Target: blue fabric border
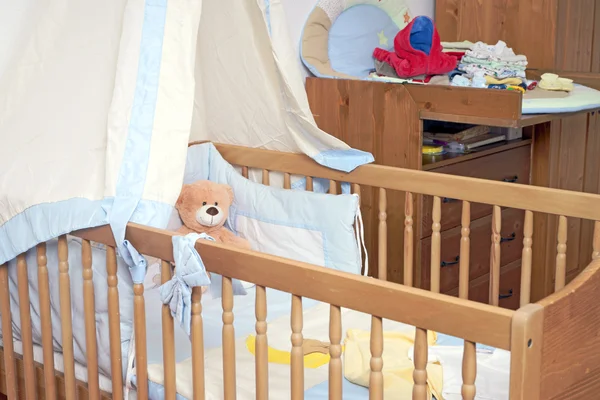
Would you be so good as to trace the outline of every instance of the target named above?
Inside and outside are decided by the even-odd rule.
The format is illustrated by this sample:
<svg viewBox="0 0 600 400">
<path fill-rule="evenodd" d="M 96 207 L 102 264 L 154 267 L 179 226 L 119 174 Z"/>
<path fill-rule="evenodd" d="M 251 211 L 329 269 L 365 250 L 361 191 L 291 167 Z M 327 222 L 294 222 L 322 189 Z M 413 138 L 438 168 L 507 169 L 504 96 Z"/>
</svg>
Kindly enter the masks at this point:
<svg viewBox="0 0 600 400">
<path fill-rule="evenodd" d="M 109 221 L 118 247 L 122 254 L 128 252 L 124 242 L 126 226 L 136 209 L 142 197 L 144 189 L 149 161 L 151 143 L 158 93 L 167 7 L 167 0 L 146 0 L 145 6 L 136 85 L 123 159 L 117 182 L 115 200 L 109 216 Z M 146 265 L 142 264 L 130 265 L 132 276 L 136 283 L 143 281 Z"/>
<path fill-rule="evenodd" d="M 339 150 L 335 149 L 324 151 L 312 157 L 318 163 L 327 167 L 349 173 L 360 166 L 374 162 L 374 158 L 372 154 L 360 150 L 352 149 L 353 148 L 346 150 Z"/>
<path fill-rule="evenodd" d="M 27 251 L 40 243 L 48 241 L 77 230 L 100 226 L 108 224 L 108 215 L 113 205 L 113 198 L 106 198 L 102 200 L 91 200 L 83 198 L 74 198 L 52 203 L 44 203 L 33 206 L 14 216 L 0 227 L 0 265 Z M 141 200 L 130 221 L 155 226 L 166 226 L 173 211 L 173 205 L 145 200 Z"/>
</svg>

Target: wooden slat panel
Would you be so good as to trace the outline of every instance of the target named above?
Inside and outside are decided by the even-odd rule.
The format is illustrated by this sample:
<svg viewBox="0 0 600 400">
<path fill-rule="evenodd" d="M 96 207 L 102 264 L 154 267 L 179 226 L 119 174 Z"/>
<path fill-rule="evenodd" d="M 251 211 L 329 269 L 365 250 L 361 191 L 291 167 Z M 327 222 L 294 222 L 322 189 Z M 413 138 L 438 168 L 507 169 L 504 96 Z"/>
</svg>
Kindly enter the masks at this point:
<svg viewBox="0 0 600 400">
<path fill-rule="evenodd" d="M 339 306 L 331 305 L 330 310 L 329 329 L 330 345 L 329 380 L 329 399 L 334 400 L 340 400 L 343 398 L 342 393 L 342 388 L 343 384 L 342 377 L 342 364 L 341 357 L 342 349 L 341 345 L 342 331 L 341 310 Z"/>
<path fill-rule="evenodd" d="M 142 399 L 147 398 L 148 394 L 148 374 L 147 351 L 146 328 L 145 303 L 144 298 L 144 285 L 141 283 L 135 283 L 133 286 L 134 300 L 133 298 L 134 308 L 134 317 L 135 355 L 136 381 L 137 395 Z"/>
<path fill-rule="evenodd" d="M 490 297 L 489 302 L 491 305 L 498 306 L 499 302 L 499 296 L 501 257 L 501 248 L 500 244 L 501 238 L 501 229 L 502 219 L 500 207 L 494 205 L 492 221 L 492 241 L 490 253 Z"/>
<path fill-rule="evenodd" d="M 199 241 L 195 244 L 210 272 L 286 292 L 332 304 L 388 319 L 504 349 L 509 349 L 510 321 L 513 311 L 470 302 L 392 283 L 355 275 L 270 255 L 237 249 L 209 241 Z M 166 260 L 173 261 L 172 237 L 177 233 L 147 227 L 139 224 L 128 223 L 126 238 L 142 254 Z M 76 232 L 76 236 L 108 244 L 115 243 L 109 225 L 100 227 Z M 422 309 L 437 310 L 436 318 L 423 314 Z M 411 304 L 410 308 L 398 308 L 397 304 Z M 327 291 L 322 291 L 323 286 L 330 287 Z M 365 298 L 377 300 L 365 302 Z M 318 281 L 322 285 L 313 285 Z M 363 294 L 356 296 L 357 291 Z"/>
<path fill-rule="evenodd" d="M 463 382 L 461 392 L 464 400 L 475 400 L 476 388 L 475 384 L 477 367 L 476 350 L 476 344 L 465 340 L 464 344 L 462 368 L 462 376 Z"/>
<path fill-rule="evenodd" d="M 6 393 L 9 400 L 17 400 L 17 390 L 16 373 L 14 355 L 14 350 L 12 330 L 12 320 L 10 306 L 10 294 L 8 272 L 8 265 L 3 263 L 0 267 L 0 302 L 2 318 L 4 357 L 4 362 L 6 385 Z"/>
<path fill-rule="evenodd" d="M 559 219 L 558 232 L 558 240 L 556 262 L 555 287 L 555 292 L 561 289 L 565 286 L 566 274 L 566 263 L 567 255 L 566 257 L 567 245 L 567 224 L 568 222 L 566 217 L 560 215 Z"/>
<path fill-rule="evenodd" d="M 291 328 L 292 332 L 291 339 L 292 346 L 291 355 L 291 376 L 291 399 L 294 400 L 304 399 L 304 357 L 302 348 L 303 344 L 303 338 L 302 331 L 303 327 L 302 298 L 296 295 L 292 295 L 291 314 Z"/>
<path fill-rule="evenodd" d="M 163 359 L 164 376 L 165 400 L 176 400 L 176 378 L 175 355 L 174 323 L 169 304 L 163 304 L 162 309 L 162 337 Z M 161 284 L 164 284 L 172 278 L 171 267 L 170 263 L 165 261 L 161 261 Z M 194 340 L 194 334 L 192 334 L 192 340 Z"/>
<path fill-rule="evenodd" d="M 518 209 L 577 218 L 600 220 L 600 209 L 595 206 L 599 197 L 593 194 L 526 185 L 449 175 L 445 175 L 409 169 L 396 168 L 373 164 L 361 166 L 348 174 L 321 166 L 305 155 L 278 152 L 227 145 L 216 145 L 220 153 L 230 162 L 235 164 L 244 163 L 254 167 L 316 177 L 369 186 L 375 183 L 379 187 L 396 191 L 417 193 L 432 196 L 437 196 Z M 471 189 L 477 187 L 477 192 Z"/>
<path fill-rule="evenodd" d="M 600 221 L 596 221 L 594 225 L 593 244 L 593 248 L 592 259 L 595 260 L 599 258 L 600 258 Z"/>
<path fill-rule="evenodd" d="M 369 387 L 369 400 L 383 400 L 384 386 L 382 368 L 383 370 L 383 361 L 382 357 L 383 349 L 383 322 L 381 317 L 372 316 L 370 336 L 370 347 L 371 353 Z"/>
<path fill-rule="evenodd" d="M 313 191 L 313 178 L 311 177 L 307 177 L 306 180 L 306 190 L 309 191 Z"/>
<path fill-rule="evenodd" d="M 30 310 L 29 287 L 27 265 L 24 253 L 17 257 L 18 291 L 19 293 L 19 304 L 21 328 L 21 336 L 23 347 L 23 351 L 25 386 L 25 394 L 27 398 L 33 399 L 37 397 L 35 383 L 35 374 L 33 352 L 32 330 Z"/>
<path fill-rule="evenodd" d="M 123 392 L 122 360 L 121 345 L 120 320 L 118 285 L 116 249 L 109 245 L 107 248 L 107 256 L 106 267 L 107 271 L 108 299 L 109 335 L 110 346 L 111 368 L 112 393 L 115 398 L 123 398 Z"/>
<path fill-rule="evenodd" d="M 520 306 L 522 307 L 530 303 L 531 295 L 532 258 L 533 254 L 532 250 L 533 238 L 532 240 L 533 232 L 533 214 L 530 210 L 525 212 L 523 248 L 522 255 L 521 278 L 521 287 Z"/>
<path fill-rule="evenodd" d="M 596 0 L 586 0 L 570 1 L 560 0 L 558 4 L 556 35 L 556 59 L 554 68 L 558 70 L 590 72 L 592 64 L 592 54 L 594 34 L 594 11 Z"/>
<path fill-rule="evenodd" d="M 192 373 L 194 378 L 193 385 L 193 400 L 201 400 L 205 398 L 205 379 L 203 325 L 202 314 L 202 306 L 201 301 L 202 291 L 202 287 L 193 287 L 192 292 L 191 321 L 192 360 Z M 235 399 L 235 388 L 232 395 L 230 391 L 225 391 Z M 227 342 L 226 346 L 230 346 L 230 342 Z"/>
<path fill-rule="evenodd" d="M 285 173 L 284 176 L 284 186 L 283 184 L 284 189 L 291 189 L 291 174 L 287 173 Z"/>
<path fill-rule="evenodd" d="M 600 73 L 600 11 L 600 3 L 596 0 L 595 6 L 594 29 L 593 48 L 592 46 L 593 55 L 592 53 L 591 71 L 593 73 Z M 600 84 L 600 78 L 596 81 Z"/>
<path fill-rule="evenodd" d="M 267 309 L 266 288 L 262 286 L 256 286 L 255 310 L 256 320 L 256 339 L 255 364 L 256 386 L 256 400 L 268 400 L 268 349 L 267 326 L 266 317 L 267 319 Z"/>
<path fill-rule="evenodd" d="M 247 179 L 248 179 L 249 173 L 249 168 L 247 166 L 243 166 L 242 169 L 242 176 Z"/>
<path fill-rule="evenodd" d="M 48 276 L 46 248 L 46 243 L 40 243 L 37 247 L 38 276 L 41 330 L 42 334 L 44 385 L 44 393 L 47 400 L 56 400 L 56 390 L 53 347 L 52 324 L 51 318 L 50 295 Z"/>
<path fill-rule="evenodd" d="M 233 294 L 232 279 L 223 274 L 222 283 L 222 288 L 223 328 L 222 332 L 223 354 L 223 370 L 224 400 L 234 400 L 236 397 L 236 377 L 235 348 L 235 333 L 233 323 L 234 319 L 233 308 L 234 299 Z"/>
<path fill-rule="evenodd" d="M 59 277 L 60 299 L 60 310 L 62 338 L 62 346 L 64 362 L 65 388 L 65 394 L 66 400 L 76 400 L 74 358 L 72 324 L 72 317 L 70 283 L 68 256 L 68 243 L 65 235 L 59 237 L 58 242 Z"/>
<path fill-rule="evenodd" d="M 92 254 L 91 243 L 87 240 L 82 240 L 82 265 L 84 305 L 84 310 L 86 346 L 86 351 L 88 375 L 88 380 L 89 396 L 90 400 L 98 400 L 100 396 L 97 349 L 96 334 L 96 318 L 92 262 Z"/>
<path fill-rule="evenodd" d="M 268 186 L 270 185 L 270 175 L 268 170 L 264 169 L 262 171 L 262 184 Z"/>
<path fill-rule="evenodd" d="M 470 250 L 470 224 L 471 220 L 470 211 L 470 202 L 463 202 L 462 217 L 461 226 L 460 254 L 459 277 L 459 298 L 468 299 L 469 284 Z"/>
</svg>

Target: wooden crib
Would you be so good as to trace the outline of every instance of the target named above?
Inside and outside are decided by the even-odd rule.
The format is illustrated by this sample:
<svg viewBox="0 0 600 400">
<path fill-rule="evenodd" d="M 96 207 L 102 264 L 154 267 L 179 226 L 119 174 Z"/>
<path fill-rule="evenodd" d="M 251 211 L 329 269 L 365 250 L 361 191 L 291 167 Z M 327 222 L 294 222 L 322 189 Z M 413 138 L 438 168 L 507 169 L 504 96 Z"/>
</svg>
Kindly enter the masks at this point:
<svg viewBox="0 0 600 400">
<path fill-rule="evenodd" d="M 378 279 L 354 275 L 256 252 L 239 250 L 207 241 L 199 241 L 196 246 L 209 271 L 223 275 L 223 399 L 236 399 L 236 373 L 232 278 L 256 283 L 256 399 L 268 399 L 267 323 L 266 287 L 292 293 L 291 314 L 291 399 L 302 399 L 304 394 L 302 298 L 311 298 L 330 304 L 330 332 L 329 399 L 342 399 L 341 306 L 372 315 L 371 332 L 370 399 L 383 399 L 383 342 L 382 319 L 389 319 L 416 326 L 413 399 L 425 399 L 427 394 L 427 330 L 464 338 L 462 395 L 464 399 L 473 399 L 476 391 L 476 342 L 511 351 L 510 399 L 591 399 L 600 389 L 600 303 L 597 299 L 600 286 L 600 223 L 594 222 L 593 248 L 589 249 L 592 261 L 580 275 L 566 286 L 567 221 L 571 217 L 600 222 L 600 195 L 595 195 L 459 177 L 368 164 L 347 175 L 319 166 L 306 156 L 223 145 L 216 146 L 228 162 L 242 167 L 243 175 L 248 176 L 249 170 L 262 170 L 263 184 L 269 184 L 270 171 L 284 173 L 284 187 L 290 189 L 292 175 L 306 175 L 309 191 L 314 177 L 350 183 L 355 193 L 374 188 L 379 191 Z M 15 354 L 12 341 L 4 337 L 3 365 L 0 389 L 10 399 L 57 398 L 123 398 L 123 380 L 115 244 L 109 226 L 104 226 L 72 233 L 83 239 L 84 296 L 88 383 L 76 382 L 74 368 L 69 269 L 66 236 L 59 237 L 60 304 L 65 374 L 54 371 L 45 244 L 37 246 L 44 365 L 34 362 L 29 306 L 21 308 L 23 355 Z M 525 210 L 520 307 L 517 311 L 498 307 L 500 270 L 500 248 L 501 206 Z M 108 245 L 107 260 L 112 395 L 99 390 L 90 240 Z M 490 305 L 467 300 L 470 244 L 470 203 L 493 204 L 492 244 L 490 251 Z M 530 295 L 534 212 L 558 215 L 555 294 L 530 305 Z M 442 196 L 462 200 L 462 236 L 460 240 L 460 289 L 458 298 L 440 294 L 440 229 Z M 433 196 L 432 208 L 431 291 L 413 288 L 413 208 L 418 196 Z M 397 238 L 388 238 L 386 197 L 399 192 L 406 197 L 404 236 L 404 285 L 386 282 L 386 246 L 393 246 Z M 126 238 L 142 253 L 162 260 L 162 282 L 171 279 L 172 233 L 129 223 Z M 139 399 L 147 398 L 147 348 L 145 323 L 144 286 L 137 283 L 134 287 L 134 312 L 136 367 Z M 194 399 L 204 399 L 204 367 L 203 326 L 200 288 L 194 288 L 192 298 L 192 360 L 194 380 Z M 174 399 L 176 391 L 175 356 L 173 336 L 174 322 L 167 305 L 162 308 L 162 322 L 166 399 Z M 0 302 L 3 327 L 11 326 L 7 265 L 0 266 Z M 25 259 L 19 255 L 17 266 L 20 304 L 30 304 Z M 329 192 L 336 194 L 338 185 L 333 183 Z"/>
</svg>

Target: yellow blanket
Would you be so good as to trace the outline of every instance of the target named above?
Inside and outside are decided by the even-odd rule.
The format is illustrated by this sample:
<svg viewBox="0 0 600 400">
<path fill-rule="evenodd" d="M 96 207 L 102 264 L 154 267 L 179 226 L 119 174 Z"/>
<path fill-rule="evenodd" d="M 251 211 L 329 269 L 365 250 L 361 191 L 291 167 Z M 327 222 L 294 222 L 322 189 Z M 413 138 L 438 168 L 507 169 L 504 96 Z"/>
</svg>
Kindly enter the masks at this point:
<svg viewBox="0 0 600 400">
<path fill-rule="evenodd" d="M 384 332 L 383 361 L 384 397 L 390 399 L 412 399 L 414 362 L 409 358 L 409 350 L 414 345 L 415 329 L 399 332 Z M 370 363 L 371 354 L 370 349 L 370 332 L 349 329 L 345 340 L 344 369 L 344 375 L 350 382 L 365 387 L 369 387 Z M 428 379 L 428 399 L 432 400 L 432 393 L 438 400 L 442 400 L 443 373 L 441 364 L 429 362 L 426 367 Z M 428 345 L 435 345 L 437 338 L 436 332 L 428 332 Z"/>
</svg>

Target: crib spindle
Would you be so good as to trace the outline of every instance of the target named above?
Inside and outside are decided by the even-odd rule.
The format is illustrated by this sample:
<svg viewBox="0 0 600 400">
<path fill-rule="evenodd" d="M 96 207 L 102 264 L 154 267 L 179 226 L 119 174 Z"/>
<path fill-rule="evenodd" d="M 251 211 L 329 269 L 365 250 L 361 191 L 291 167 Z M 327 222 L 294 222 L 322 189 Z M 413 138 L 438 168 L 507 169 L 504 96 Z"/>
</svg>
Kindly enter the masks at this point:
<svg viewBox="0 0 600 400">
<path fill-rule="evenodd" d="M 176 400 L 176 377 L 174 331 L 174 321 L 170 311 L 169 305 L 162 305 L 162 338 L 164 378 L 165 396 L 165 400 Z M 161 261 L 161 284 L 164 284 L 172 278 L 170 262 Z M 194 325 L 192 316 L 192 331 Z M 194 348 L 192 344 L 192 353 Z M 192 341 L 194 336 L 192 333 Z"/>
<path fill-rule="evenodd" d="M 566 278 L 566 265 L 567 237 L 567 226 L 568 222 L 566 216 L 560 216 L 559 219 L 557 239 L 558 239 L 557 250 L 556 262 L 555 283 L 555 292 L 560 290 L 565 286 Z"/>
<path fill-rule="evenodd" d="M 48 400 L 56 400 L 56 389 L 54 359 L 51 314 L 50 299 L 50 293 L 48 275 L 46 249 L 46 243 L 42 242 L 37 247 L 38 278 L 39 292 L 39 300 L 43 354 L 44 386 L 45 398 Z"/>
<path fill-rule="evenodd" d="M 379 212 L 378 216 L 379 220 L 378 235 L 378 279 L 383 280 L 387 280 L 387 196 L 386 189 L 380 187 L 379 192 Z"/>
<path fill-rule="evenodd" d="M 414 225 L 413 216 L 413 196 L 411 192 L 406 192 L 405 199 L 405 214 L 404 245 L 404 278 L 403 283 L 407 286 L 413 286 L 413 256 L 414 236 L 413 223 Z"/>
<path fill-rule="evenodd" d="M 342 365 L 341 356 L 342 350 L 341 341 L 342 335 L 341 312 L 340 306 L 330 305 L 329 335 L 330 339 L 330 352 L 329 375 L 329 399 L 334 400 L 342 400 Z"/>
<path fill-rule="evenodd" d="M 415 334 L 414 355 L 414 365 L 413 378 L 414 382 L 412 400 L 423 400 L 427 399 L 427 373 L 426 369 L 428 357 L 428 349 L 427 330 L 419 328 L 416 328 Z"/>
<path fill-rule="evenodd" d="M 329 188 L 328 193 L 331 194 L 337 194 L 337 182 L 333 180 L 330 180 L 329 183 Z"/>
<path fill-rule="evenodd" d="M 302 297 L 294 295 L 292 295 L 291 314 L 291 328 L 292 332 L 291 337 L 292 348 L 291 353 L 291 399 L 294 400 L 304 399 L 304 367 L 303 344 L 303 337 L 302 333 L 303 325 L 303 316 Z"/>
<path fill-rule="evenodd" d="M 520 308 L 530 303 L 531 284 L 532 264 L 532 246 L 533 242 L 532 238 L 533 234 L 533 212 L 527 210 L 525 211 L 524 232 L 522 259 L 521 282 Z"/>
<path fill-rule="evenodd" d="M 262 184 L 268 186 L 270 185 L 270 174 L 268 170 L 264 169 L 262 171 Z"/>
<path fill-rule="evenodd" d="M 74 365 L 74 359 L 71 304 L 70 279 L 69 273 L 68 250 L 68 245 L 66 235 L 61 235 L 58 240 L 59 279 L 60 301 L 61 331 L 62 329 L 62 343 L 64 363 L 65 389 L 65 396 L 66 400 L 76 400 L 76 387 Z"/>
<path fill-rule="evenodd" d="M 500 247 L 501 239 L 501 209 L 498 205 L 493 207 L 492 223 L 492 227 L 490 259 L 490 275 L 489 298 L 489 304 L 496 306 L 500 305 L 499 304 L 500 267 L 501 257 L 501 245 Z"/>
<path fill-rule="evenodd" d="M 32 330 L 30 309 L 29 288 L 27 266 L 25 254 L 17 255 L 18 292 L 19 298 L 19 305 L 21 328 L 21 335 L 23 350 L 24 378 L 26 398 L 31 399 L 36 398 L 35 371 L 33 352 Z"/>
<path fill-rule="evenodd" d="M 232 400 L 236 398 L 236 385 L 235 344 L 235 335 L 233 323 L 234 319 L 233 308 L 233 304 L 234 300 L 233 295 L 232 279 L 227 277 L 222 277 L 222 302 L 223 314 L 222 318 L 223 322 L 222 340 L 223 344 L 223 367 L 224 397 L 225 400 Z"/>
<path fill-rule="evenodd" d="M 383 352 L 383 321 L 381 317 L 372 316 L 371 322 L 370 343 L 370 349 L 371 353 L 370 366 L 369 393 L 369 400 L 383 400 L 383 396 L 384 386 L 382 368 L 383 370 L 383 360 L 382 356 Z"/>
<path fill-rule="evenodd" d="M 267 326 L 266 320 L 267 316 L 267 311 L 266 288 L 263 286 L 256 286 L 255 312 L 256 318 L 256 326 L 255 367 L 256 389 L 256 400 L 268 400 L 268 349 Z"/>
<path fill-rule="evenodd" d="M 139 398 L 143 399 L 148 397 L 148 376 L 147 353 L 146 322 L 144 292 L 144 287 L 143 283 L 136 283 L 133 285 L 134 299 L 134 316 L 135 356 L 137 385 L 136 383 L 138 399 Z"/>
<path fill-rule="evenodd" d="M 194 378 L 193 383 L 193 400 L 203 400 L 205 397 L 205 376 L 204 353 L 203 327 L 201 298 L 202 296 L 202 287 L 193 287 L 192 292 L 191 319 L 192 362 L 192 374 Z M 233 395 L 235 398 L 235 391 Z"/>
<path fill-rule="evenodd" d="M 249 175 L 249 168 L 247 166 L 243 166 L 242 169 L 242 176 L 247 179 L 248 179 Z"/>
<path fill-rule="evenodd" d="M 594 226 L 593 245 L 593 249 L 592 258 L 593 260 L 600 259 L 600 221 L 596 221 Z"/>
<path fill-rule="evenodd" d="M 8 272 L 8 265 L 3 263 L 0 267 L 0 300 L 3 334 L 3 343 L 4 361 L 6 388 L 6 394 L 9 400 L 17 400 L 17 391 L 16 372 L 14 354 L 14 348 L 12 332 L 12 321 L 10 305 L 10 294 Z"/>
<path fill-rule="evenodd" d="M 308 191 L 312 191 L 314 190 L 313 185 L 313 178 L 308 176 L 306 178 L 306 190 Z"/>
<path fill-rule="evenodd" d="M 461 230 L 460 253 L 459 276 L 459 298 L 468 299 L 469 288 L 470 248 L 470 224 L 471 220 L 470 207 L 470 203 L 466 201 L 462 201 Z"/>
<path fill-rule="evenodd" d="M 108 296 L 109 339 L 110 343 L 111 371 L 112 387 L 113 398 L 123 398 L 122 356 L 121 348 L 120 318 L 117 270 L 117 262 L 115 247 L 107 246 L 106 261 L 107 274 Z"/>
<path fill-rule="evenodd" d="M 463 299 L 468 299 L 469 295 L 470 238 L 470 224 L 471 220 L 470 207 L 470 203 L 464 200 L 462 205 L 461 226 L 460 257 L 459 274 L 459 297 Z M 464 400 L 474 400 L 476 391 L 475 383 L 476 375 L 476 343 L 464 340 L 464 345 L 462 367 L 462 374 L 463 382 L 461 391 Z"/>
<path fill-rule="evenodd" d="M 431 270 L 431 281 L 430 286 L 433 293 L 440 293 L 440 280 L 441 258 L 441 236 L 440 232 L 441 228 L 441 198 L 435 195 L 433 200 L 432 219 L 431 253 L 431 262 L 430 266 Z"/>
<path fill-rule="evenodd" d="M 82 267 L 83 285 L 84 317 L 86 344 L 86 350 L 88 374 L 88 388 L 90 400 L 98 400 L 100 397 L 96 335 L 95 304 L 93 280 L 92 259 L 92 250 L 90 240 L 82 240 Z"/>
<path fill-rule="evenodd" d="M 284 173 L 284 189 L 291 189 L 291 175 L 288 173 Z"/>
<path fill-rule="evenodd" d="M 464 342 L 462 371 L 463 384 L 461 390 L 463 400 L 475 400 L 476 388 L 475 384 L 477 367 L 476 352 L 476 345 L 474 342 L 466 341 Z"/>
</svg>

